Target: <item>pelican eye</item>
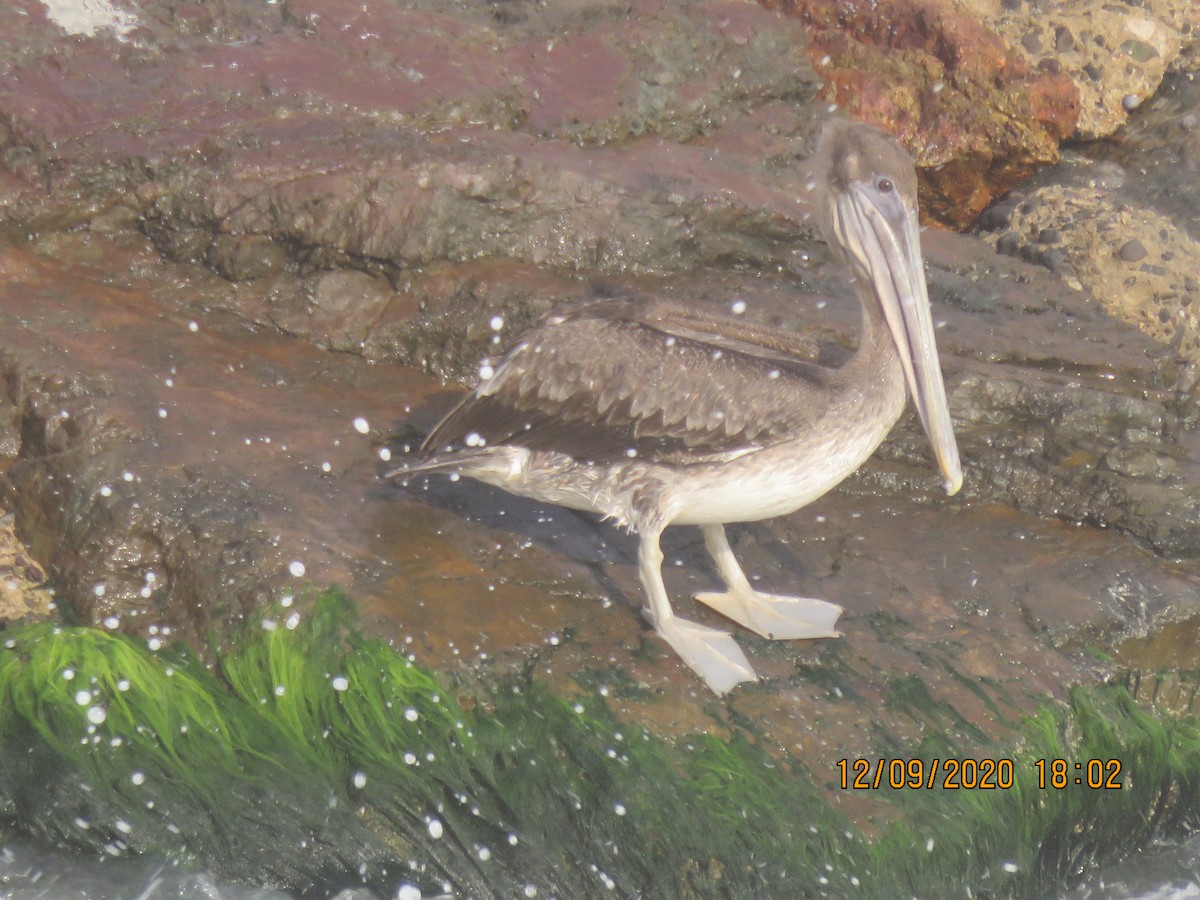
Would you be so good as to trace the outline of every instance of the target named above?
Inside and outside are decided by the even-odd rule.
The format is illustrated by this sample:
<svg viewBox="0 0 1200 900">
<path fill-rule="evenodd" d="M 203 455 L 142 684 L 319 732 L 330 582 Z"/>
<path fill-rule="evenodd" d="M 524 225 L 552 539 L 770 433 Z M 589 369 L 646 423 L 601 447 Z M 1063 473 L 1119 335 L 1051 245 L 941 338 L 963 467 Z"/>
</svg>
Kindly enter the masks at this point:
<svg viewBox="0 0 1200 900">
<path fill-rule="evenodd" d="M 891 193 L 894 189 L 894 184 L 891 179 L 884 177 L 877 177 L 875 185 L 878 191 L 882 193 Z"/>
</svg>

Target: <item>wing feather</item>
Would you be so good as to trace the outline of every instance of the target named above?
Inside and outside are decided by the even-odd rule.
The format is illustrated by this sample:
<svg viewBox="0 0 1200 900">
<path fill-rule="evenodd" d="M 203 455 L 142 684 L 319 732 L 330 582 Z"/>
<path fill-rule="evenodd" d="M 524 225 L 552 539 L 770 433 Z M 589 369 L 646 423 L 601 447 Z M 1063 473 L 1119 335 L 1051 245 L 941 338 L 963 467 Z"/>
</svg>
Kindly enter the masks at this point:
<svg viewBox="0 0 1200 900">
<path fill-rule="evenodd" d="M 460 402 L 430 434 L 421 450 L 426 457 L 463 445 L 512 445 L 564 453 L 581 460 L 602 463 L 630 457 L 678 463 L 720 459 L 774 443 L 811 426 L 817 411 L 825 407 L 826 371 L 810 363 L 812 345 L 800 339 L 730 320 L 707 317 L 671 304 L 611 300 L 589 304 L 567 314 L 558 314 L 525 334 L 488 379 Z"/>
</svg>

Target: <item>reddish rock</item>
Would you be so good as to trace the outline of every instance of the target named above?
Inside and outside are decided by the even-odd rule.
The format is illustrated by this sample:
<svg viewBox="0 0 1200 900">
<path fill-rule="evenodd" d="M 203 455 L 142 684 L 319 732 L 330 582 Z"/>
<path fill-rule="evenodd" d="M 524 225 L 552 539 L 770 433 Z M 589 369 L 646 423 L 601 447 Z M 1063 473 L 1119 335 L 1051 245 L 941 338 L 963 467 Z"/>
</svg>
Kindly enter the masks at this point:
<svg viewBox="0 0 1200 900">
<path fill-rule="evenodd" d="M 1079 93 L 1065 73 L 1035 72 L 995 34 L 942 0 L 762 0 L 764 5 L 800 19 L 808 28 L 810 57 L 826 86 L 826 98 L 861 120 L 875 123 L 901 138 L 914 153 L 922 170 L 923 202 L 927 216 L 959 229 L 971 223 L 989 202 L 1044 165 L 1058 161 L 1057 143 L 1071 134 L 1079 113 Z"/>
</svg>

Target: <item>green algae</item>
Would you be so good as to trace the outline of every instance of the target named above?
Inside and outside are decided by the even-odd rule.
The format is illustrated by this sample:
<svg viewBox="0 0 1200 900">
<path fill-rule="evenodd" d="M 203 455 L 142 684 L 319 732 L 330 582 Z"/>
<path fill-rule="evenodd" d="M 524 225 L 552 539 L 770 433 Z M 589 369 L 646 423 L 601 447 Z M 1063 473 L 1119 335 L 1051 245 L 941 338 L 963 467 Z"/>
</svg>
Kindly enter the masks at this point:
<svg viewBox="0 0 1200 900">
<path fill-rule="evenodd" d="M 501 685 L 490 696 L 458 697 L 403 654 L 356 629 L 350 601 L 331 592 L 298 620 L 265 620 L 244 633 L 211 671 L 181 649 L 150 651 L 142 641 L 87 628 L 27 624 L 5 633 L 0 648 L 0 820 L 37 837 L 100 853 L 156 852 L 184 858 L 222 876 L 318 896 L 358 883 L 391 897 L 402 882 L 468 897 L 565 897 L 1042 896 L 1057 892 L 1090 865 L 1192 825 L 1200 806 L 1200 727 L 1195 719 L 1153 715 L 1138 706 L 1121 686 L 1075 688 L 1065 704 L 1048 702 L 1019 726 L 1020 740 L 986 753 L 1012 760 L 1013 785 L 994 789 L 892 788 L 885 781 L 872 793 L 896 815 L 869 838 L 836 813 L 799 764 L 770 757 L 745 739 L 697 735 L 669 744 L 615 718 L 597 695 L 566 700 L 527 680 Z M 1038 785 L 1037 759 L 1068 761 L 1121 760 L 1120 790 Z M 928 730 L 924 744 L 904 754 L 929 768 L 962 744 Z M 954 715 L 939 709 L 935 717 L 957 731 Z M 920 685 L 896 685 L 910 699 Z"/>
</svg>

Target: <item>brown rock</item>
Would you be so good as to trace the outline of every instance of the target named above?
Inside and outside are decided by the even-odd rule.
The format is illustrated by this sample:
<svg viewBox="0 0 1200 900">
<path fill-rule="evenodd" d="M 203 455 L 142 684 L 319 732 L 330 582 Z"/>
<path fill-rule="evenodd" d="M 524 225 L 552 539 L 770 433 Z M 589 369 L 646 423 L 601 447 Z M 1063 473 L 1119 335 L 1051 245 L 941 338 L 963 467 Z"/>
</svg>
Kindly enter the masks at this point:
<svg viewBox="0 0 1200 900">
<path fill-rule="evenodd" d="M 933 0 L 887 0 L 877 3 L 824 0 L 764 0 L 765 4 L 802 20 L 808 28 L 810 54 L 817 72 L 826 82 L 826 96 L 853 116 L 879 125 L 905 141 L 921 165 L 926 215 L 957 228 L 965 227 L 994 199 L 1041 166 L 1057 160 L 1057 143 L 1072 133 L 1079 110 L 1078 91 L 1065 75 L 1034 71 L 997 36 L 950 5 Z"/>
</svg>

